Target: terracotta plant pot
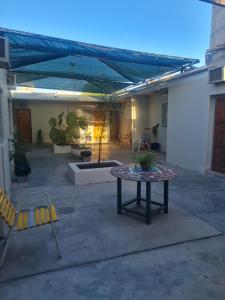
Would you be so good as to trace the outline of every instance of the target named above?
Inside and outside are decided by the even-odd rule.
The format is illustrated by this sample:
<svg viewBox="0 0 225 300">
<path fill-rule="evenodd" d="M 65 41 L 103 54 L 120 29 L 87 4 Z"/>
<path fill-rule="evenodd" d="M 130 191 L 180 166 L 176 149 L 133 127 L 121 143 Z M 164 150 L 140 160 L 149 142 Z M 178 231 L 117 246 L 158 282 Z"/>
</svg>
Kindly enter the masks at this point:
<svg viewBox="0 0 225 300">
<path fill-rule="evenodd" d="M 143 171 L 148 171 L 149 169 L 149 168 L 148 164 L 144 163 L 140 163 L 140 166 Z"/>
</svg>

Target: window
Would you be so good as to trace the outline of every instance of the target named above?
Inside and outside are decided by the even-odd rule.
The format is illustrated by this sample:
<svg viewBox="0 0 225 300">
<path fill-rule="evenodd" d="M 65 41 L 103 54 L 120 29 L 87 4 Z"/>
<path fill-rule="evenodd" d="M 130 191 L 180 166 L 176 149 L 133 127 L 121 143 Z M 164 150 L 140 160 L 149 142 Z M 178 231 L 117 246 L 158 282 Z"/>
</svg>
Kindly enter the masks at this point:
<svg viewBox="0 0 225 300">
<path fill-rule="evenodd" d="M 167 127 L 167 115 L 168 103 L 162 103 L 162 120 L 161 124 L 162 122 L 162 127 Z"/>
</svg>

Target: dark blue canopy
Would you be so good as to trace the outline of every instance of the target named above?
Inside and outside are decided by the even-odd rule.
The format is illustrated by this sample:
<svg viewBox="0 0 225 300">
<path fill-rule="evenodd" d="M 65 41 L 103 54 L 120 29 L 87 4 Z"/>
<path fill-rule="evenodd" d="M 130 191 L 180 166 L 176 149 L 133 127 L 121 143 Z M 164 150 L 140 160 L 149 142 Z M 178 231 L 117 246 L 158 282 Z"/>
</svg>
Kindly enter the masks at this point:
<svg viewBox="0 0 225 300">
<path fill-rule="evenodd" d="M 182 68 L 192 65 L 199 62 L 197 59 L 193 59 L 163 55 L 134 51 L 102 46 L 67 40 L 63 39 L 0 28 L 0 36 L 8 38 L 10 47 L 10 57 L 11 67 L 17 76 L 17 84 L 21 86 L 31 86 L 39 88 L 45 88 L 100 93 L 111 93 L 122 89 L 133 84 L 136 84 L 171 71 L 177 71 Z"/>
</svg>

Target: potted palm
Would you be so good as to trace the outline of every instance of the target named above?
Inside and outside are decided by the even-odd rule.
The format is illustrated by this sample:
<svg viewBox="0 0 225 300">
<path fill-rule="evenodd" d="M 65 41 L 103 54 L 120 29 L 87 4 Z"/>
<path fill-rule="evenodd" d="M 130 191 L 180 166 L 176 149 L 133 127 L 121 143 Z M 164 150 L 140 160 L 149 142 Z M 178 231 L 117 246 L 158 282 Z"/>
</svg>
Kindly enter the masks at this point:
<svg viewBox="0 0 225 300">
<path fill-rule="evenodd" d="M 71 151 L 71 147 L 68 142 L 67 144 L 66 138 L 66 134 L 65 129 L 63 125 L 63 113 L 64 115 L 63 111 L 61 114 L 56 117 L 53 117 L 49 119 L 48 124 L 50 128 L 49 137 L 53 144 L 54 148 L 54 153 L 68 153 Z"/>
<path fill-rule="evenodd" d="M 50 128 L 49 136 L 51 141 L 53 142 L 54 148 L 54 153 L 70 153 L 71 151 L 71 145 L 74 145 L 74 141 L 77 141 L 80 137 L 80 129 L 86 129 L 87 125 L 87 121 L 85 117 L 81 116 L 78 116 L 76 112 L 69 112 L 66 117 L 65 119 L 63 111 L 61 114 L 56 117 L 54 117 L 50 118 L 48 123 Z"/>
</svg>

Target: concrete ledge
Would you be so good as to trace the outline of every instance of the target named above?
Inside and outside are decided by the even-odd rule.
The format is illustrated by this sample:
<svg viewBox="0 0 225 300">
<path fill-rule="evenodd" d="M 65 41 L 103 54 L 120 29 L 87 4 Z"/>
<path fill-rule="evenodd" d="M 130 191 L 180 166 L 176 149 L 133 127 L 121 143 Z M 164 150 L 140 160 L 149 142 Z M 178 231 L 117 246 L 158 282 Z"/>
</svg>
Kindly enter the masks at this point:
<svg viewBox="0 0 225 300">
<path fill-rule="evenodd" d="M 71 146 L 69 145 L 63 146 L 55 145 L 54 143 L 54 153 L 56 154 L 60 154 L 71 153 Z"/>
<path fill-rule="evenodd" d="M 70 163 L 68 164 L 69 168 L 69 175 L 74 185 L 81 185 L 85 184 L 96 183 L 114 181 L 116 180 L 116 177 L 112 176 L 110 172 L 112 167 L 95 168 L 87 169 L 81 169 L 76 165 L 85 164 L 90 164 L 90 162 L 82 162 L 84 163 L 78 162 L 80 163 Z M 122 165 L 122 163 L 116 160 L 111 160 L 109 161 L 103 161 L 106 162 L 113 162 L 119 164 L 117 165 Z"/>
</svg>

